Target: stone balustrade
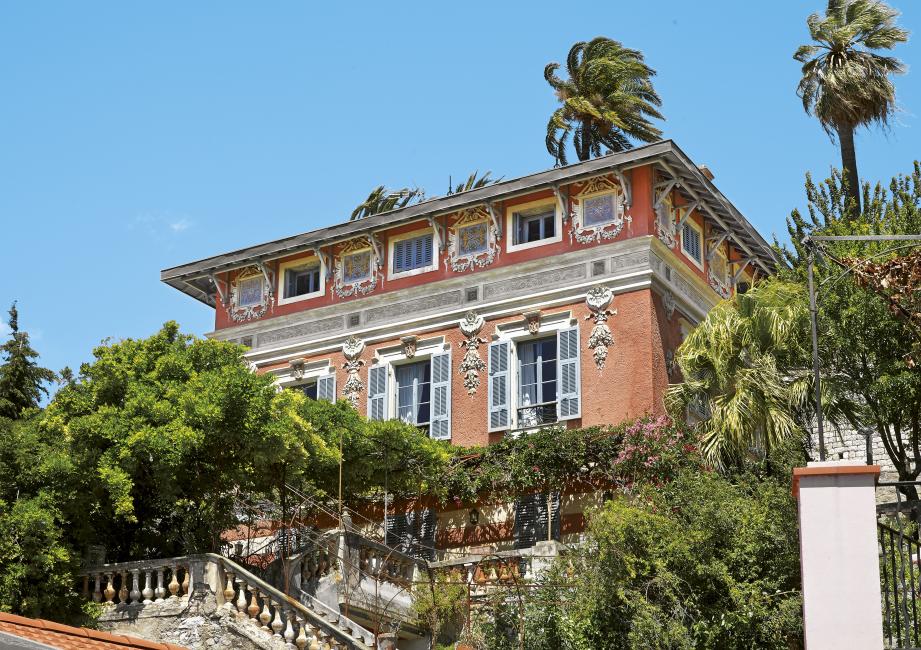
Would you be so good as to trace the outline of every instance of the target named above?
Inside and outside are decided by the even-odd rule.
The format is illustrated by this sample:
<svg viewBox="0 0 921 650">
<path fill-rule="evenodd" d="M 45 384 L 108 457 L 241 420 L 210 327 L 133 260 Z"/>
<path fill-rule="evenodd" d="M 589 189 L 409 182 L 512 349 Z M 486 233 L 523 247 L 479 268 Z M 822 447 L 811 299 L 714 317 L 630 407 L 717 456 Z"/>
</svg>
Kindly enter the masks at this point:
<svg viewBox="0 0 921 650">
<path fill-rule="evenodd" d="M 359 535 L 349 533 L 346 538 L 351 557 L 360 571 L 376 580 L 387 582 L 411 592 L 413 584 L 418 581 L 419 572 L 427 570 L 428 564 L 425 560 L 419 559 Z"/>
<path fill-rule="evenodd" d="M 86 568 L 82 573 L 85 596 L 110 608 L 137 609 L 164 604 L 213 597 L 219 607 L 231 612 L 238 623 L 251 626 L 283 647 L 312 650 L 330 650 L 342 648 L 368 650 L 374 647 L 373 635 L 362 628 L 351 625 L 350 621 L 337 618 L 333 620 L 283 593 L 228 559 L 213 553 L 195 556 L 149 561 L 118 563 Z"/>
</svg>

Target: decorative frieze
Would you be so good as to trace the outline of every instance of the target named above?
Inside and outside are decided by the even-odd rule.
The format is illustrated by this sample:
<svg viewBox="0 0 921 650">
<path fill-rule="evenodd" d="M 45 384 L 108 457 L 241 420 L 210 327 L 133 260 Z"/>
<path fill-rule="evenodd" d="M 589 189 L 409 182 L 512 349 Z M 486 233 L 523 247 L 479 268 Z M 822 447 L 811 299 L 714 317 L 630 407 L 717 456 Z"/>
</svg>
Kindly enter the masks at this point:
<svg viewBox="0 0 921 650">
<path fill-rule="evenodd" d="M 364 341 L 353 336 L 343 341 L 342 350 L 346 360 L 342 367 L 347 373 L 348 377 L 343 388 L 343 396 L 351 402 L 353 406 L 357 408 L 360 395 L 364 390 L 364 385 L 359 376 L 360 369 L 365 365 L 365 362 L 359 358 L 365 347 Z"/>
<path fill-rule="evenodd" d="M 390 303 L 366 310 L 364 322 L 370 324 L 397 318 L 405 318 L 407 314 L 418 314 L 430 311 L 453 307 L 463 302 L 462 292 L 458 290 L 436 293 L 420 296 L 413 299 Z"/>
<path fill-rule="evenodd" d="M 459 327 L 466 340 L 460 342 L 465 351 L 459 370 L 464 377 L 464 385 L 469 395 L 475 394 L 480 384 L 480 378 L 479 373 L 485 369 L 486 365 L 480 356 L 479 347 L 487 343 L 487 340 L 478 336 L 485 323 L 484 318 L 471 310 L 459 323 Z"/>
<path fill-rule="evenodd" d="M 338 297 L 343 298 L 358 295 L 367 295 L 376 289 L 381 276 L 382 262 L 379 243 L 373 233 L 354 238 L 346 242 L 336 258 L 333 290 Z"/>
<path fill-rule="evenodd" d="M 459 217 L 449 229 L 448 240 L 448 254 L 445 260 L 445 266 L 458 273 L 489 266 L 496 260 L 499 252 L 496 229 L 485 206 L 477 206 L 460 212 Z"/>
<path fill-rule="evenodd" d="M 268 331 L 259 334 L 258 345 L 262 347 L 269 344 L 296 338 L 315 335 L 320 335 L 344 330 L 344 323 L 342 315 L 328 318 L 310 321 Z"/>
<path fill-rule="evenodd" d="M 272 283 L 268 269 L 264 266 L 250 266 L 242 270 L 236 277 L 233 282 L 230 293 L 230 304 L 227 310 L 231 320 L 240 323 L 261 318 L 268 312 L 272 304 Z"/>
<path fill-rule="evenodd" d="M 600 176 L 589 180 L 581 188 L 580 193 L 573 198 L 570 216 L 571 220 L 570 240 L 583 244 L 614 239 L 620 234 L 626 223 L 631 222 L 631 217 L 625 215 L 623 190 L 619 184 L 606 176 Z"/>
<path fill-rule="evenodd" d="M 519 294 L 531 291 L 546 289 L 560 284 L 583 279 L 587 277 L 586 263 L 531 274 L 491 283 L 484 285 L 483 295 L 485 299 L 492 299 Z"/>
<path fill-rule="evenodd" d="M 613 298 L 613 290 L 607 287 L 601 286 L 590 289 L 586 296 L 586 303 L 592 314 L 585 316 L 586 320 L 592 320 L 594 324 L 588 340 L 588 346 L 592 351 L 594 361 L 599 370 L 603 370 L 608 353 L 608 347 L 614 343 L 612 334 L 607 324 L 608 317 L 616 314 L 616 310 L 608 310 Z"/>
</svg>

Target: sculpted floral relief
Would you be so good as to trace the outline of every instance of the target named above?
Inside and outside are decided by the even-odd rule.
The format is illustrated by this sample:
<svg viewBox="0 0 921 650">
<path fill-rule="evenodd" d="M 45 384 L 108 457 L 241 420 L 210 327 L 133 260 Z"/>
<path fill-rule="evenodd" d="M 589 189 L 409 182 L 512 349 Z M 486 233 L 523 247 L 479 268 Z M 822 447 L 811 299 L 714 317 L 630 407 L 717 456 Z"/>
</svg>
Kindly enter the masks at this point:
<svg viewBox="0 0 921 650">
<path fill-rule="evenodd" d="M 461 345 L 466 350 L 458 370 L 464 375 L 464 385 L 469 395 L 475 394 L 480 384 L 479 373 L 486 369 L 486 365 L 480 356 L 479 347 L 488 341 L 477 336 L 485 324 L 484 318 L 474 312 L 468 312 L 459 324 L 460 329 L 465 338 Z"/>
<path fill-rule="evenodd" d="M 338 297 L 342 298 L 358 295 L 367 295 L 376 289 L 380 276 L 382 263 L 379 252 L 379 247 L 373 235 L 357 237 L 347 242 L 337 257 L 334 272 L 334 281 L 333 290 Z"/>
<path fill-rule="evenodd" d="M 631 217 L 625 215 L 623 188 L 617 183 L 605 175 L 588 180 L 581 188 L 579 194 L 574 197 L 570 214 L 572 225 L 569 238 L 583 244 L 615 238 L 623 229 L 626 223 L 631 222 Z"/>
<path fill-rule="evenodd" d="M 229 305 L 227 309 L 229 317 L 235 322 L 242 322 L 260 318 L 268 312 L 272 304 L 272 296 L 271 283 L 266 281 L 265 274 L 262 269 L 256 266 L 250 266 L 241 271 L 234 280 L 231 287 Z"/>
<path fill-rule="evenodd" d="M 673 249 L 677 244 L 677 225 L 678 215 L 670 192 L 663 194 L 661 190 L 656 192 L 655 203 L 655 225 L 657 236 L 668 248 Z"/>
<path fill-rule="evenodd" d="M 608 347 L 614 343 L 612 334 L 607 324 L 608 316 L 616 315 L 616 311 L 607 310 L 613 298 L 613 291 L 607 287 L 594 287 L 587 292 L 586 299 L 587 305 L 591 311 L 591 315 L 585 316 L 586 320 L 592 320 L 594 324 L 588 340 L 588 347 L 592 350 L 594 361 L 599 370 L 603 370 L 608 354 Z"/>
<path fill-rule="evenodd" d="M 360 395 L 364 390 L 364 385 L 359 375 L 360 370 L 366 363 L 359 358 L 365 347 L 364 341 L 353 336 L 351 336 L 343 343 L 342 350 L 346 360 L 341 367 L 347 372 L 348 377 L 343 388 L 343 396 L 351 402 L 353 406 L 357 408 Z"/>
<path fill-rule="evenodd" d="M 479 206 L 461 211 L 459 219 L 448 229 L 448 254 L 445 260 L 445 266 L 456 272 L 463 272 L 488 266 L 494 262 L 498 254 L 497 235 L 489 214 L 486 208 Z"/>
</svg>

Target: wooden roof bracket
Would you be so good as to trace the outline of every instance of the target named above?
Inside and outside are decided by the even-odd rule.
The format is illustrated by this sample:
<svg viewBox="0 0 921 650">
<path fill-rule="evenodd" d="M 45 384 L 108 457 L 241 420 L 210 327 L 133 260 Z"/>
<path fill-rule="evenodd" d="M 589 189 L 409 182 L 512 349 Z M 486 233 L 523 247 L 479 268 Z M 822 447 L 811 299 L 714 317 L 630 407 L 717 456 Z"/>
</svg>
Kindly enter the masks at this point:
<svg viewBox="0 0 921 650">
<path fill-rule="evenodd" d="M 699 209 L 703 210 L 727 232 L 731 232 L 731 230 L 725 222 L 709 206 L 699 195 L 690 188 L 683 186 L 682 189 L 693 199 L 699 203 Z M 770 271 L 761 259 L 756 256 L 746 244 L 733 235 L 730 234 L 733 243 L 747 255 L 753 258 L 757 261 L 758 266 L 762 267 L 766 271 Z M 664 160 L 657 161 L 671 174 L 673 178 L 678 176 L 672 167 Z"/>
<path fill-rule="evenodd" d="M 560 211 L 562 220 L 564 223 L 569 218 L 569 212 L 567 208 L 568 204 L 568 193 L 562 189 L 559 183 L 552 183 L 551 185 L 555 198 L 556 196 L 557 205 Z"/>
<path fill-rule="evenodd" d="M 730 235 L 729 231 L 725 231 L 718 235 L 707 238 L 707 242 L 710 242 L 706 258 L 708 262 L 712 259 L 719 247 Z"/>
<path fill-rule="evenodd" d="M 432 228 L 437 242 L 437 250 L 444 252 L 447 246 L 447 238 L 444 232 L 444 228 L 443 224 L 439 222 L 435 216 L 430 215 L 427 218 L 429 224 Z"/>
<path fill-rule="evenodd" d="M 698 209 L 700 205 L 700 201 L 695 200 L 695 201 L 691 203 L 686 206 L 679 206 L 680 210 L 680 215 L 678 219 L 676 224 L 676 228 L 680 228 L 694 210 Z"/>
<path fill-rule="evenodd" d="M 734 285 L 738 281 L 745 269 L 755 260 L 751 257 L 747 257 L 746 259 L 742 261 L 741 265 L 734 275 L 732 280 Z"/>
<path fill-rule="evenodd" d="M 221 287 L 220 280 L 216 276 L 216 274 L 212 273 L 208 275 L 212 284 L 215 288 L 216 292 L 222 306 L 227 307 L 227 301 L 224 292 Z"/>
<path fill-rule="evenodd" d="M 614 169 L 613 172 L 620 184 L 624 194 L 624 205 L 628 208 L 632 206 L 632 185 L 626 178 L 622 170 L 618 169 Z"/>
<path fill-rule="evenodd" d="M 486 201 L 485 204 L 493 225 L 497 240 L 501 240 L 502 236 L 502 230 L 501 221 L 499 217 L 492 201 Z"/>
</svg>

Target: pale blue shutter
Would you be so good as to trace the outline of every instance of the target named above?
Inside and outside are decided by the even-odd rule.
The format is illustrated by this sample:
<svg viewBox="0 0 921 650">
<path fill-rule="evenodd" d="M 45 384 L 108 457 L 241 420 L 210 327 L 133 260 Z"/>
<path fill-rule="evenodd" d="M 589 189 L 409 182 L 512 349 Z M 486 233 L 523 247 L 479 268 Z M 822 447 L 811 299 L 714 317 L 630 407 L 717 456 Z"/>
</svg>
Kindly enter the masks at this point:
<svg viewBox="0 0 921 650">
<path fill-rule="evenodd" d="M 433 256 L 433 235 L 426 235 L 423 239 L 423 255 L 422 266 L 428 266 L 432 264 Z"/>
<path fill-rule="evenodd" d="M 431 437 L 437 439 L 450 439 L 451 435 L 451 354 L 449 350 L 443 353 L 433 355 L 431 359 L 431 373 L 432 407 L 430 427 Z"/>
<path fill-rule="evenodd" d="M 403 240 L 394 243 L 393 252 L 394 257 L 393 264 L 393 272 L 401 272 L 405 269 L 406 263 L 406 256 L 405 254 L 407 241 Z"/>
<path fill-rule="evenodd" d="M 387 418 L 387 366 L 383 365 L 376 365 L 369 368 L 368 395 L 368 404 L 367 415 L 369 420 L 383 420 Z"/>
<path fill-rule="evenodd" d="M 508 341 L 500 341 L 489 344 L 488 379 L 489 431 L 501 431 L 509 428 L 509 392 L 509 365 L 510 345 Z"/>
<path fill-rule="evenodd" d="M 579 332 L 578 326 L 558 331 L 558 366 L 559 395 L 557 408 L 559 421 L 581 417 L 580 401 L 580 365 Z"/>
<path fill-rule="evenodd" d="M 330 374 L 319 376 L 317 383 L 317 399 L 332 402 L 336 402 L 335 373 L 330 373 Z"/>
</svg>

